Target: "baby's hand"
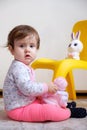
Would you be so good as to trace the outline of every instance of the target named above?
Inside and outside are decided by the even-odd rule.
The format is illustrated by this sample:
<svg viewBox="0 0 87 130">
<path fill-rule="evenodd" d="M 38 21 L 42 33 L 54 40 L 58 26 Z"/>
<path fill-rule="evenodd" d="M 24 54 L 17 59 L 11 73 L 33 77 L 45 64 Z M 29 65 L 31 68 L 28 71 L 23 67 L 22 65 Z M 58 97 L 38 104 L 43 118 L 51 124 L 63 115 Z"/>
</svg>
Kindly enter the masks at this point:
<svg viewBox="0 0 87 130">
<path fill-rule="evenodd" d="M 52 94 L 56 93 L 58 90 L 58 89 L 57 85 L 52 82 L 48 84 L 48 92 Z"/>
</svg>

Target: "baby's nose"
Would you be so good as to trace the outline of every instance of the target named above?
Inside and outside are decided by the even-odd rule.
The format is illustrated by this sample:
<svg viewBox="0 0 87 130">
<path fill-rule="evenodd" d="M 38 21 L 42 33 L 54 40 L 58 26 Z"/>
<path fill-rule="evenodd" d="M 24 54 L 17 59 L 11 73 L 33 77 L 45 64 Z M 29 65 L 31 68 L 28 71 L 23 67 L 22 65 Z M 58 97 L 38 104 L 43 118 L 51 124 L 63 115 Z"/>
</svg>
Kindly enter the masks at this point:
<svg viewBox="0 0 87 130">
<path fill-rule="evenodd" d="M 25 50 L 26 51 L 30 51 L 30 47 L 27 46 Z"/>
</svg>

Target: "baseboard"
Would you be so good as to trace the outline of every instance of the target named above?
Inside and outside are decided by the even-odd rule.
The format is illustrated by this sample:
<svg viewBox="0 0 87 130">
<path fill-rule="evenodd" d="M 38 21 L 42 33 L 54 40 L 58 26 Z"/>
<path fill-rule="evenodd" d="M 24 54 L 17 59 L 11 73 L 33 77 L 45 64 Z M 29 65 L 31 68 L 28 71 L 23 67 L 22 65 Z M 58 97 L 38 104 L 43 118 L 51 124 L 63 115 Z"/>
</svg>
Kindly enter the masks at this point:
<svg viewBox="0 0 87 130">
<path fill-rule="evenodd" d="M 76 93 L 87 93 L 87 90 L 76 90 Z"/>
<path fill-rule="evenodd" d="M 3 93 L 2 94 L 2 89 L 0 89 L 0 97 L 2 97 Z"/>
<path fill-rule="evenodd" d="M 76 95 L 79 96 L 87 96 L 87 90 L 76 90 Z"/>
</svg>

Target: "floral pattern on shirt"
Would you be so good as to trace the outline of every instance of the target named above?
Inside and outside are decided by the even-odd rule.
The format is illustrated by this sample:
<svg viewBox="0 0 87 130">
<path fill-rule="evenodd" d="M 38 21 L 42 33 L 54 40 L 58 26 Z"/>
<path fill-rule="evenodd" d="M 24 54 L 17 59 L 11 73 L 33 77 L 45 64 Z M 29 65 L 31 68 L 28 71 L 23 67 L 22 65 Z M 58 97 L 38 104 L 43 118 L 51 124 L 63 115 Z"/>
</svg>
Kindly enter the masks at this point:
<svg viewBox="0 0 87 130">
<path fill-rule="evenodd" d="M 5 107 L 6 110 L 10 110 L 20 107 L 24 106 L 33 102 L 36 98 L 38 96 L 42 95 L 48 91 L 48 88 L 46 84 L 44 83 L 36 82 L 35 79 L 35 74 L 33 69 L 27 66 L 21 62 L 16 60 L 14 60 L 11 65 L 8 71 L 4 82 L 3 89 L 3 95 L 4 99 Z"/>
</svg>

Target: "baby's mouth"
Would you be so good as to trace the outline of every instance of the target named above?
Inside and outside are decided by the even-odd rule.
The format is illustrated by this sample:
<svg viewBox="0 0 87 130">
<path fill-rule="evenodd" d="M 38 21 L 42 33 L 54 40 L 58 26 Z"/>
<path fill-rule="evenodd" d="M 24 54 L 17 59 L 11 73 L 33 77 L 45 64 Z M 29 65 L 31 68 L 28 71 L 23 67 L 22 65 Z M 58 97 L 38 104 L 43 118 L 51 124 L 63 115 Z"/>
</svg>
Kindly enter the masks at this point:
<svg viewBox="0 0 87 130">
<path fill-rule="evenodd" d="M 30 56 L 31 55 L 27 54 L 26 53 L 25 58 L 30 58 Z"/>
</svg>

